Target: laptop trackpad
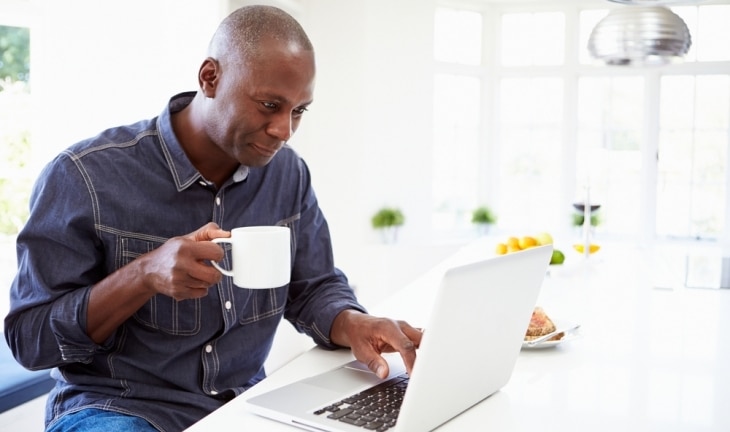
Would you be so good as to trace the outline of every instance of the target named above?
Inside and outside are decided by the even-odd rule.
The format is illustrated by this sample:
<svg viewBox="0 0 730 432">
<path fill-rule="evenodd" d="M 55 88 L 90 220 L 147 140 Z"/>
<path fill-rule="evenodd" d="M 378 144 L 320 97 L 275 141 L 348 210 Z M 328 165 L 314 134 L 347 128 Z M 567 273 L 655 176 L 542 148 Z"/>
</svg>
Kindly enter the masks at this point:
<svg viewBox="0 0 730 432">
<path fill-rule="evenodd" d="M 368 369 L 362 363 L 356 362 L 351 362 L 342 367 L 304 380 L 307 384 L 339 392 L 355 391 L 361 388 L 369 387 L 383 381 Z"/>
</svg>

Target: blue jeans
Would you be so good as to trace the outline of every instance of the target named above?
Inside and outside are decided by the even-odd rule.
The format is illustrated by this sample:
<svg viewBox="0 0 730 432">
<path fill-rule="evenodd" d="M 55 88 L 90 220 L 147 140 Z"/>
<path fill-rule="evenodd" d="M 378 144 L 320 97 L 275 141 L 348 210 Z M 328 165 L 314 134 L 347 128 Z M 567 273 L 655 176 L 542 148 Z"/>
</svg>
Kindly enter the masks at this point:
<svg viewBox="0 0 730 432">
<path fill-rule="evenodd" d="M 159 431 L 143 418 L 112 411 L 108 411 L 92 408 L 87 408 L 76 412 L 64 415 L 54 424 L 45 432 L 134 432 L 157 432 Z"/>
</svg>

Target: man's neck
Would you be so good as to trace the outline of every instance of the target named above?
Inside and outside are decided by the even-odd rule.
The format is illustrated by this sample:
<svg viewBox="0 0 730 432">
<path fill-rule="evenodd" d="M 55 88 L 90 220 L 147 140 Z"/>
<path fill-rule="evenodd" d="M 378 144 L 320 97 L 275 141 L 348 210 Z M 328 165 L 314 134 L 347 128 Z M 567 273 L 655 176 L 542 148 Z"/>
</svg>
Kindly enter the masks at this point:
<svg viewBox="0 0 730 432">
<path fill-rule="evenodd" d="M 192 164 L 205 179 L 212 182 L 219 188 L 238 168 L 240 164 L 226 154 L 207 137 L 201 124 L 196 121 L 201 116 L 194 114 L 197 107 L 195 98 L 189 105 L 180 111 L 172 114 L 171 121 L 173 130 L 181 146 Z M 196 98 L 201 96 L 196 94 Z"/>
</svg>

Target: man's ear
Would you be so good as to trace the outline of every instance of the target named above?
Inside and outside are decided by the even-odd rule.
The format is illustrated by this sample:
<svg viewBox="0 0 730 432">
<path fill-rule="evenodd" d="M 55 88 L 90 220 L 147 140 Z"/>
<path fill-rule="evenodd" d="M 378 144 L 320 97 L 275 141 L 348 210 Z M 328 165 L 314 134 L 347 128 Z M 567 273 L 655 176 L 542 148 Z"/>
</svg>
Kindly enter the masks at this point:
<svg viewBox="0 0 730 432">
<path fill-rule="evenodd" d="M 200 88 L 205 97 L 213 98 L 215 95 L 217 84 L 219 79 L 220 67 L 219 63 L 215 59 L 208 57 L 203 62 L 199 70 L 198 79 Z"/>
</svg>

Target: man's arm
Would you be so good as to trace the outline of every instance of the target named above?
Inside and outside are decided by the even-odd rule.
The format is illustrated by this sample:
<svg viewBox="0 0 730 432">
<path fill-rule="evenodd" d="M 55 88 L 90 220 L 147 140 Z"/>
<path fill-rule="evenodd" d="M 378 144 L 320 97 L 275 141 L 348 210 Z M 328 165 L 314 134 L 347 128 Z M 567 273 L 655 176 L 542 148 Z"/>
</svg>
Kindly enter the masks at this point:
<svg viewBox="0 0 730 432">
<path fill-rule="evenodd" d="M 220 281 L 222 275 L 206 262 L 211 260 L 218 261 L 223 258 L 223 250 L 219 245 L 209 242 L 214 238 L 231 236 L 229 232 L 221 229 L 214 223 L 210 223 L 190 234 L 170 239 L 159 248 L 136 259 L 99 282 L 90 291 L 87 309 L 87 333 L 94 342 L 101 344 L 125 321 L 129 318 L 154 295 L 161 294 L 180 300 L 204 297 L 211 286 Z"/>
<path fill-rule="evenodd" d="M 93 232 L 80 230 L 87 224 L 73 218 L 63 220 L 51 210 L 51 204 L 42 196 L 37 199 L 37 208 L 18 240 L 19 271 L 11 290 L 11 309 L 5 320 L 5 337 L 17 360 L 28 369 L 46 369 L 70 362 L 86 362 L 94 352 L 100 349 L 117 328 L 155 294 L 159 293 L 179 299 L 200 297 L 207 294 L 207 288 L 221 279 L 220 273 L 207 264 L 206 260 L 221 260 L 224 252 L 220 246 L 206 240 L 217 237 L 228 237 L 230 233 L 211 223 L 185 236 L 172 238 L 156 249 L 137 258 L 109 275 L 101 274 L 95 243 L 97 239 Z M 62 186 L 44 186 L 42 195 L 60 195 Z M 68 207 L 79 208 L 84 204 L 71 202 Z M 83 194 L 76 194 L 72 199 L 80 200 Z"/>
</svg>

